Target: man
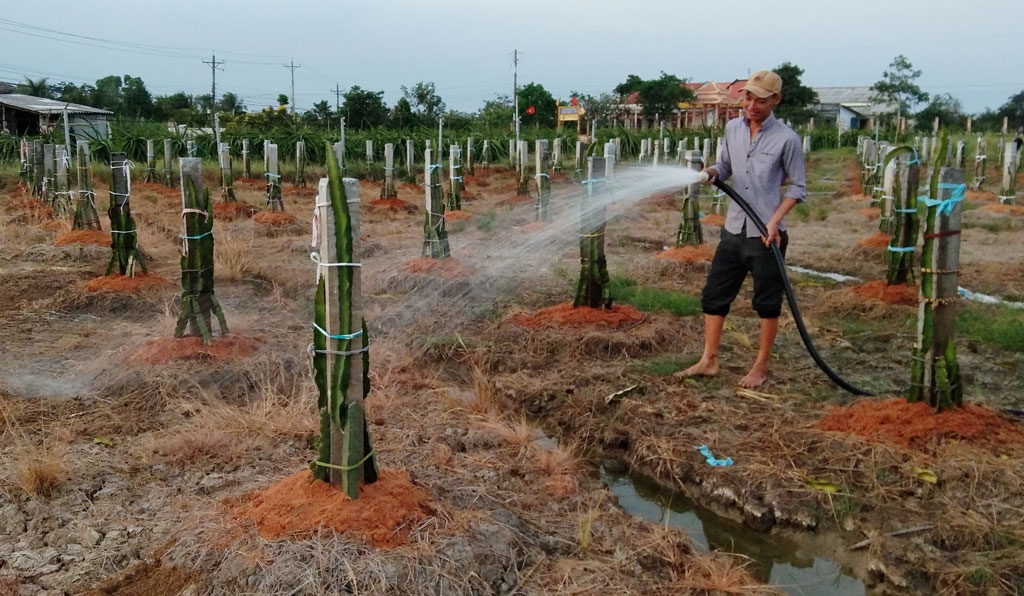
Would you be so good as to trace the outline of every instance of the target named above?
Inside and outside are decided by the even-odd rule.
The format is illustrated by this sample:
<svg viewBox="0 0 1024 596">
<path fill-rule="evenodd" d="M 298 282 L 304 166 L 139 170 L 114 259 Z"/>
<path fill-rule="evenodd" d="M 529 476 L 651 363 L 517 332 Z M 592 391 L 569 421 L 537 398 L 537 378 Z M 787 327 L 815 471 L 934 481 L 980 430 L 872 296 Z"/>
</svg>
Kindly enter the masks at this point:
<svg viewBox="0 0 1024 596">
<path fill-rule="evenodd" d="M 725 319 L 748 273 L 752 273 L 754 289 L 752 304 L 760 319 L 760 336 L 757 357 L 750 370 L 739 382 L 741 387 L 754 388 L 764 384 L 768 375 L 768 361 L 778 328 L 784 284 L 770 248 L 770 243 L 778 243 L 784 255 L 788 241 L 784 218 L 792 207 L 806 198 L 805 170 L 800 137 L 790 128 L 773 116 L 772 109 L 781 101 L 782 79 L 773 71 L 760 71 L 753 74 L 744 86 L 744 115 L 727 122 L 723 147 L 717 162 L 706 170 L 710 182 L 732 178 L 732 185 L 766 224 L 768 235 L 764 237 L 737 204 L 731 204 L 701 299 L 705 319 L 705 344 L 701 360 L 679 374 L 684 377 L 716 375 L 719 371 L 718 352 Z M 788 183 L 783 194 L 779 189 L 787 178 Z"/>
</svg>

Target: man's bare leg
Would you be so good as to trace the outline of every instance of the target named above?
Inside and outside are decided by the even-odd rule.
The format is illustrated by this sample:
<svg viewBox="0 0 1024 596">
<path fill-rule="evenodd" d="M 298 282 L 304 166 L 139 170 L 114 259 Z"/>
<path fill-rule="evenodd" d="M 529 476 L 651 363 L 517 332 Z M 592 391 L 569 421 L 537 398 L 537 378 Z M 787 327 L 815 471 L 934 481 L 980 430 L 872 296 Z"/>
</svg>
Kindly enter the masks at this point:
<svg viewBox="0 0 1024 596">
<path fill-rule="evenodd" d="M 718 353 L 725 320 L 724 316 L 704 314 L 705 330 L 705 341 L 704 350 L 701 358 L 698 362 L 677 375 L 681 377 L 704 376 L 713 376 L 719 373 Z"/>
<path fill-rule="evenodd" d="M 750 371 L 739 382 L 740 386 L 746 388 L 756 388 L 760 386 L 766 381 L 768 374 L 768 362 L 778 329 L 779 323 L 779 318 L 760 318 L 760 330 L 759 345 L 757 357 Z"/>
</svg>

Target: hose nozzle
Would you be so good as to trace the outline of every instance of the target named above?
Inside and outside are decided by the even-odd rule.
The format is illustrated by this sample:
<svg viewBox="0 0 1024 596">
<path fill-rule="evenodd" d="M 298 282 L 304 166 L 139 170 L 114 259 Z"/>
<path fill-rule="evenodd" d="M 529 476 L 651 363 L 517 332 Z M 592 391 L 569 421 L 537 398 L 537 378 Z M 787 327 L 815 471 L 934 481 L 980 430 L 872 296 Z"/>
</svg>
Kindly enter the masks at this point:
<svg viewBox="0 0 1024 596">
<path fill-rule="evenodd" d="M 699 174 L 698 183 L 702 184 L 706 184 L 709 180 L 710 178 L 709 174 L 705 171 L 700 171 Z"/>
</svg>

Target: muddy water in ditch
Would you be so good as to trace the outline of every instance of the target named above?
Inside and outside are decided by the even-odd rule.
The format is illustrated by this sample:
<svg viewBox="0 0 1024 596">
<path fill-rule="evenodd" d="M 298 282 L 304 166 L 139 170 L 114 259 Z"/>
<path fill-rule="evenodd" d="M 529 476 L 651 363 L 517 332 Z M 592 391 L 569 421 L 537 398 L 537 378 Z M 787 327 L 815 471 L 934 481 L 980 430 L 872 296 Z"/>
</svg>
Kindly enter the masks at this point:
<svg viewBox="0 0 1024 596">
<path fill-rule="evenodd" d="M 685 496 L 667 491 L 649 480 L 628 474 L 609 463 L 600 467 L 601 478 L 618 499 L 621 506 L 629 513 L 655 522 L 679 527 L 688 534 L 695 547 L 704 552 L 712 550 L 733 553 L 747 558 L 750 562 L 748 568 L 757 579 L 776 586 L 788 594 L 803 596 L 859 596 L 868 594 L 863 583 L 832 560 L 807 552 L 795 541 L 754 531 L 736 522 L 717 515 L 699 506 Z"/>
</svg>

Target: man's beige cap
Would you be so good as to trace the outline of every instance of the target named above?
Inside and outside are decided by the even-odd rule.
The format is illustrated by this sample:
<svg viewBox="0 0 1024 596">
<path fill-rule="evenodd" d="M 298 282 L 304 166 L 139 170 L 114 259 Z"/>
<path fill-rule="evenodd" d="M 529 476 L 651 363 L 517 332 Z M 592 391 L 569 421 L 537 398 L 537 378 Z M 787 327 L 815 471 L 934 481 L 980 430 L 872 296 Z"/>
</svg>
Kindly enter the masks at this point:
<svg viewBox="0 0 1024 596">
<path fill-rule="evenodd" d="M 773 94 L 781 94 L 782 84 L 780 76 L 772 71 L 758 71 L 749 77 L 743 88 L 744 91 L 749 91 L 758 97 L 765 98 Z"/>
</svg>

